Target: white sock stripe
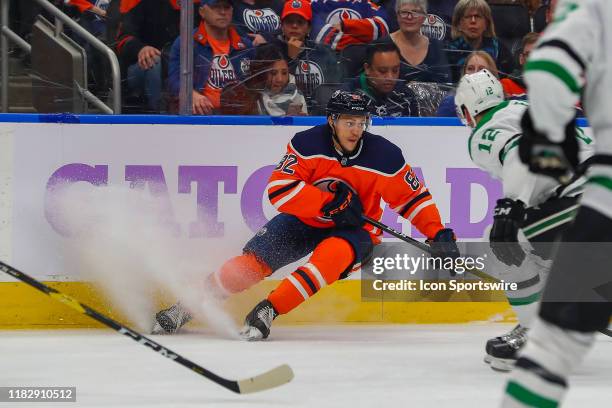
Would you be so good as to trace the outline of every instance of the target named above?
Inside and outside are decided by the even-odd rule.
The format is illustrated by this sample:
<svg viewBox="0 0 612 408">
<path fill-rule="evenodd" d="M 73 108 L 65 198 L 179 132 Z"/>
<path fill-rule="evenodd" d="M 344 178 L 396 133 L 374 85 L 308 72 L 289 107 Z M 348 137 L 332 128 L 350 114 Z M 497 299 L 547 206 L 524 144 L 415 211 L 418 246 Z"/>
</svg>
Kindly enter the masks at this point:
<svg viewBox="0 0 612 408">
<path fill-rule="evenodd" d="M 303 265 L 303 268 L 307 269 L 314 275 L 317 280 L 319 284 L 319 289 L 320 289 L 327 285 L 327 284 L 324 278 L 321 273 L 316 266 L 311 263 L 306 263 L 308 264 Z"/>
<path fill-rule="evenodd" d="M 513 373 L 512 376 L 514 381 L 530 391 L 544 398 L 556 401 L 560 401 L 565 393 L 566 388 L 546 380 L 531 370 L 526 370 L 519 367 L 515 367 L 516 373 Z"/>
<path fill-rule="evenodd" d="M 310 296 L 298 280 L 292 275 L 288 275 L 287 278 L 294 286 L 300 293 L 303 296 L 304 300 L 308 299 Z"/>
<path fill-rule="evenodd" d="M 502 408 L 529 408 L 524 404 L 523 404 L 516 400 L 511 396 L 510 395 L 506 395 L 502 403 Z"/>
<path fill-rule="evenodd" d="M 274 204 L 273 204 L 276 209 L 280 209 L 281 206 L 290 200 L 297 195 L 306 184 L 302 181 L 288 194 L 286 195 Z"/>
</svg>

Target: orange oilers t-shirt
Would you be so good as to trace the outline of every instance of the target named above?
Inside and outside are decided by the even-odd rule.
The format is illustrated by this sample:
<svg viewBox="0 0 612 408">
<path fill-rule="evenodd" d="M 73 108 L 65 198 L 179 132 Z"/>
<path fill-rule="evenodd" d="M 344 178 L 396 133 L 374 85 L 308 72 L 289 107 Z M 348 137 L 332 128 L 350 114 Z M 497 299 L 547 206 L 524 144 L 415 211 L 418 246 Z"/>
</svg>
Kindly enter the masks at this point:
<svg viewBox="0 0 612 408">
<path fill-rule="evenodd" d="M 204 87 L 201 91 L 211 102 L 216 110 L 220 106 L 220 96 L 223 89 L 227 84 L 236 81 L 236 75 L 228 56 L 230 49 L 230 40 L 217 40 L 209 36 L 207 40 L 213 51 L 213 58 L 210 67 L 208 78 Z"/>
</svg>

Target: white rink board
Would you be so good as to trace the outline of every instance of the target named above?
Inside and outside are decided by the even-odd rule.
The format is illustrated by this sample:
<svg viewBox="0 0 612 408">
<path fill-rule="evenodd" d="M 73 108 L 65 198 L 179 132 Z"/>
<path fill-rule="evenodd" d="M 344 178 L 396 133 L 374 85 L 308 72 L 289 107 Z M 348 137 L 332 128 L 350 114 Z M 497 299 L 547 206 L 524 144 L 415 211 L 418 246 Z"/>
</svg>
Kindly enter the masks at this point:
<svg viewBox="0 0 612 408">
<path fill-rule="evenodd" d="M 132 181 L 148 189 L 147 176 L 163 180 L 161 198 L 169 204 L 171 220 L 178 227 L 176 241 L 202 242 L 228 240 L 233 243 L 244 242 L 268 219 L 276 213 L 262 193 L 269 173 L 282 156 L 286 145 L 294 133 L 307 127 L 281 126 L 248 126 L 99 124 L 9 123 L 0 125 L 0 131 L 7 146 L 13 145 L 12 165 L 0 167 L 0 174 L 10 174 L 10 185 L 1 185 L 0 209 L 12 208 L 12 215 L 3 214 L 10 225 L 0 229 L 0 243 L 7 253 L 3 259 L 8 259 L 17 267 L 46 280 L 78 280 L 78 276 L 66 274 L 61 253 L 69 237 L 61 235 L 61 226 L 53 225 L 48 216 L 48 190 L 56 178 L 73 177 L 73 187 L 97 180 L 112 187 L 128 187 Z M 379 126 L 370 130 L 389 139 L 401 147 L 408 163 L 420 170 L 440 210 L 444 222 L 456 231 L 460 239 L 480 239 L 491 218 L 492 208 L 501 191 L 500 184 L 478 169 L 470 161 L 467 150 L 468 128 L 452 126 Z M 418 238 L 413 229 L 390 211 L 386 211 L 382 221 Z M 214 227 L 202 226 L 201 216 L 213 220 Z"/>
</svg>

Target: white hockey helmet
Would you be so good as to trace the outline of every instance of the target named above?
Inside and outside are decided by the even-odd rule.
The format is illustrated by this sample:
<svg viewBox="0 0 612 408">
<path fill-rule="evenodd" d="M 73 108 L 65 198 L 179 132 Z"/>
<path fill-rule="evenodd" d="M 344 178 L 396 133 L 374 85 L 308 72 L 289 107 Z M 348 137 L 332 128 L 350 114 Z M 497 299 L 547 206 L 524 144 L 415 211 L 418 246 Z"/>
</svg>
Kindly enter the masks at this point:
<svg viewBox="0 0 612 408">
<path fill-rule="evenodd" d="M 467 119 L 464 113 L 465 108 L 473 120 L 477 115 L 487 110 L 496 106 L 504 101 L 504 93 L 503 88 L 499 80 L 487 69 L 484 69 L 475 73 L 464 75 L 461 79 L 456 90 L 455 103 L 457 114 L 463 123 L 467 125 Z"/>
</svg>

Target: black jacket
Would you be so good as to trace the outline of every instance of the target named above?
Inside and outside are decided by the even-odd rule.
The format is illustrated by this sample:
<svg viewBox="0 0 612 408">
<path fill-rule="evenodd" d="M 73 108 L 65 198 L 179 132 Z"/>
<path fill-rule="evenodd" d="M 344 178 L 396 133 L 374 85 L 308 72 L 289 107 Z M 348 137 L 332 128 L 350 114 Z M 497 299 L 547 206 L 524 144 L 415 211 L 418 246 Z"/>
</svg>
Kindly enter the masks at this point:
<svg viewBox="0 0 612 408">
<path fill-rule="evenodd" d="M 163 51 L 169 51 L 171 45 L 180 33 L 180 9 L 175 0 L 129 0 L 122 3 L 122 11 L 121 22 L 116 49 L 123 70 L 138 61 L 138 54 L 143 47 L 148 45 Z M 194 12 L 194 24 L 199 24 L 199 14 Z"/>
<path fill-rule="evenodd" d="M 352 80 L 346 85 L 347 89 L 353 91 L 359 90 L 371 97 L 374 103 L 374 108 L 373 115 L 383 117 L 389 116 L 394 117 L 405 116 L 418 116 L 418 109 L 416 105 L 416 99 L 414 94 L 402 81 L 398 81 L 394 89 L 389 93 L 384 95 L 377 92 L 368 85 L 364 72 L 359 77 Z"/>
</svg>

